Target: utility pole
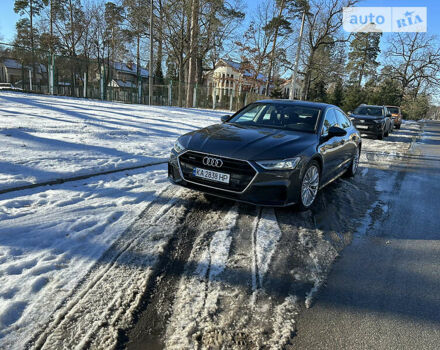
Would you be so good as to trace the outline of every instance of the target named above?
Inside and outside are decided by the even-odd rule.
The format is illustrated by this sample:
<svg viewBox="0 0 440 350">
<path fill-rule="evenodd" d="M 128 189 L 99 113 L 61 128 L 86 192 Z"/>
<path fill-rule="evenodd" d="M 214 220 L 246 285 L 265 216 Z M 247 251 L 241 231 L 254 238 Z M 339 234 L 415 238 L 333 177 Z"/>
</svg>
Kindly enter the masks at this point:
<svg viewBox="0 0 440 350">
<path fill-rule="evenodd" d="M 294 100 L 295 97 L 294 92 L 295 86 L 298 67 L 300 52 L 301 52 L 301 48 L 305 18 L 306 12 L 304 9 L 302 16 L 302 18 L 300 32 L 297 49 L 295 61 L 294 68 L 292 75 L 292 79 L 290 88 L 289 99 Z"/>
<path fill-rule="evenodd" d="M 152 105 L 153 99 L 152 100 L 153 86 L 153 78 L 152 74 L 153 70 L 153 0 L 151 0 L 150 3 L 150 24 L 149 28 L 150 32 L 150 46 L 149 73 L 148 71 L 149 79 L 149 105 Z"/>
<path fill-rule="evenodd" d="M 54 3 L 53 5 L 54 0 L 50 0 L 50 54 L 49 75 L 49 92 L 52 96 L 54 93 L 54 60 L 54 41 L 53 32 L 54 10 Z"/>
</svg>

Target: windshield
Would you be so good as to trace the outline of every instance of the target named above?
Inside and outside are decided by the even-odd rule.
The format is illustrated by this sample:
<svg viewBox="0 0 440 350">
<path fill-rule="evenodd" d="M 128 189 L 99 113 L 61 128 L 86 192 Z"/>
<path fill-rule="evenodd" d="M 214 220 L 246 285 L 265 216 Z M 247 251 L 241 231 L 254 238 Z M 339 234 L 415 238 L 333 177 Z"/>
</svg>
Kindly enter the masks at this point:
<svg viewBox="0 0 440 350">
<path fill-rule="evenodd" d="M 397 107 L 387 107 L 388 111 L 393 114 L 399 114 L 399 108 Z"/>
<path fill-rule="evenodd" d="M 315 132 L 320 110 L 319 108 L 307 107 L 291 104 L 255 103 L 248 106 L 232 118 L 229 122 L 243 125 L 269 127 L 270 128 L 278 128 L 296 131 Z"/>
<path fill-rule="evenodd" d="M 353 113 L 355 114 L 362 115 L 376 116 L 377 117 L 383 116 L 383 112 L 382 108 L 378 107 L 372 107 L 364 106 L 360 106 L 355 109 Z"/>
</svg>

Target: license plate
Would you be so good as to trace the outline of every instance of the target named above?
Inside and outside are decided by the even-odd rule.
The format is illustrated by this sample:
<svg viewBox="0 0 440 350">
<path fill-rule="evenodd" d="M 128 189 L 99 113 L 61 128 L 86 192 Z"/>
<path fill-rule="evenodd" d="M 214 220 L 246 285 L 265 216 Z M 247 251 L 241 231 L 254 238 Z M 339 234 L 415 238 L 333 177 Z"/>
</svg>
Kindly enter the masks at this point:
<svg viewBox="0 0 440 350">
<path fill-rule="evenodd" d="M 359 129 L 368 129 L 368 126 L 364 125 L 356 125 L 356 128 Z"/>
<path fill-rule="evenodd" d="M 223 173 L 205 169 L 198 168 L 194 168 L 193 171 L 193 176 L 205 179 L 211 181 L 224 183 L 229 184 L 230 180 L 230 174 Z"/>
</svg>

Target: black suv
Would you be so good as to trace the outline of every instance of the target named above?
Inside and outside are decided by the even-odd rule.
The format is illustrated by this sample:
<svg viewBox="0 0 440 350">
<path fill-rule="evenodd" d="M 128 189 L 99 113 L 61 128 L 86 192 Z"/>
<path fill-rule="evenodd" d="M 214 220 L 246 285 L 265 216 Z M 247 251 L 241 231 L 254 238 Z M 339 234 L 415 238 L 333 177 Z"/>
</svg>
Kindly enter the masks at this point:
<svg viewBox="0 0 440 350">
<path fill-rule="evenodd" d="M 355 127 L 359 130 L 360 133 L 376 137 L 380 140 L 388 136 L 393 129 L 393 121 L 389 112 L 385 106 L 367 105 L 360 105 L 350 114 L 350 118 Z"/>
</svg>

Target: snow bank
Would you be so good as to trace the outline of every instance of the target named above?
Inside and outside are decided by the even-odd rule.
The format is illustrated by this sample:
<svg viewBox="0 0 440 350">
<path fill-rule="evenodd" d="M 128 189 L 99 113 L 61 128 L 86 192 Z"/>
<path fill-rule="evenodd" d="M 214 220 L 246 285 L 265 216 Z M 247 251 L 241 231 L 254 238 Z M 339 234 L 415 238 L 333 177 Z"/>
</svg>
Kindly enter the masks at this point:
<svg viewBox="0 0 440 350">
<path fill-rule="evenodd" d="M 110 175 L 54 186 L 0 195 L 0 348 L 23 348 L 24 343 L 32 334 L 45 324 L 58 305 L 64 300 L 101 256 L 149 203 L 167 186 L 165 165 L 128 172 L 122 176 Z"/>
<path fill-rule="evenodd" d="M 72 292 L 90 269 L 136 218 L 145 207 L 150 203 L 168 186 L 166 164 L 108 175 L 95 177 L 84 180 L 14 192 L 0 195 L 0 348 L 22 348 L 31 335 L 46 324 L 49 317 Z M 180 134 L 217 122 L 222 112 L 124 104 L 60 97 L 0 92 L 0 190 L 28 184 L 122 168 L 166 160 L 173 143 Z"/>
<path fill-rule="evenodd" d="M 215 111 L 125 104 L 90 100 L 8 92 L 0 92 L 0 185 L 0 190 L 38 182 L 117 169 L 163 161 L 168 157 L 169 151 L 178 136 L 194 129 L 218 122 L 220 117 L 225 112 Z"/>
</svg>

